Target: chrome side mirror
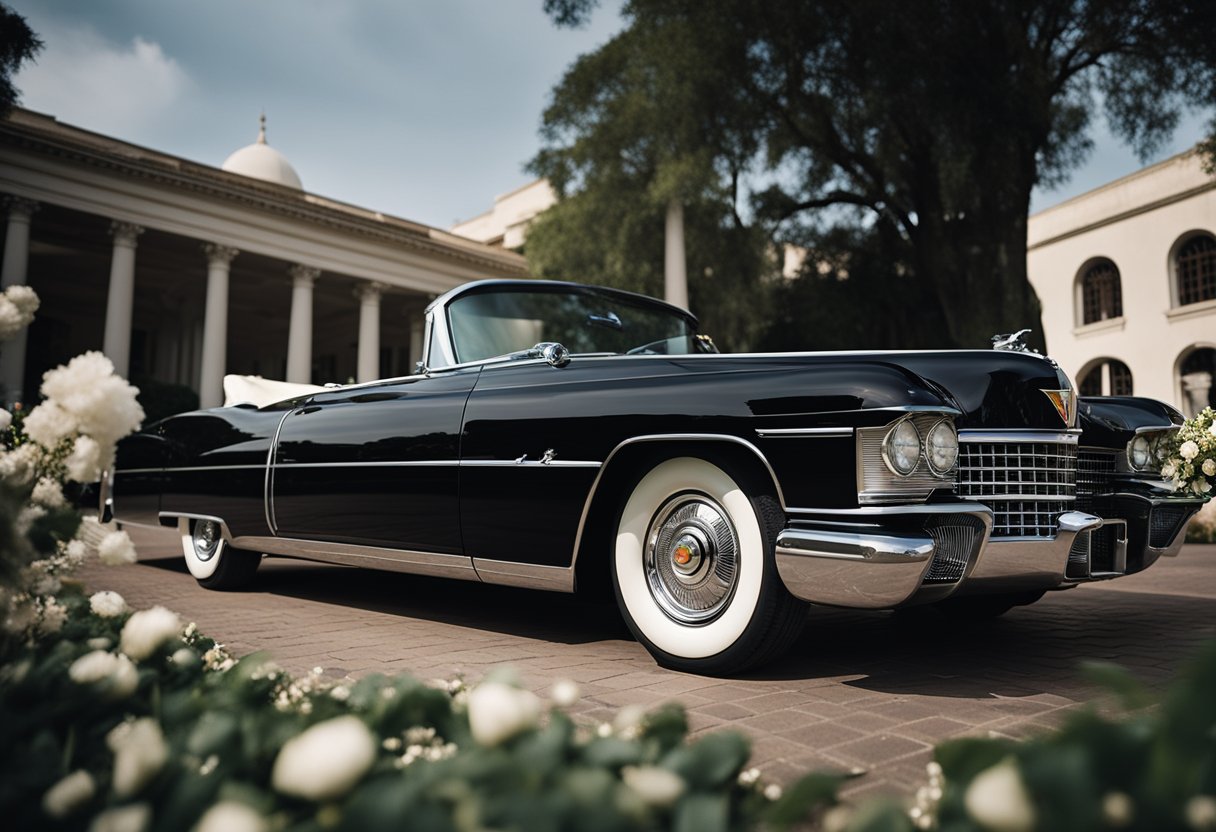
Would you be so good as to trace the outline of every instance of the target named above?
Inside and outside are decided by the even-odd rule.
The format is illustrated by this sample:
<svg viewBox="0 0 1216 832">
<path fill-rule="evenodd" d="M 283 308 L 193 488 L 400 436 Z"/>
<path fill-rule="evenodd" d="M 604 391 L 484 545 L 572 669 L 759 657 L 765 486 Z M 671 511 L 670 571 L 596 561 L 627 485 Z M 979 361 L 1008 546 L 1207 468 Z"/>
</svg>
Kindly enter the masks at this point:
<svg viewBox="0 0 1216 832">
<path fill-rule="evenodd" d="M 569 350 L 562 344 L 554 342 L 543 342 L 537 344 L 528 351 L 528 358 L 542 358 L 550 365 L 559 368 L 570 364 L 571 356 Z"/>
</svg>

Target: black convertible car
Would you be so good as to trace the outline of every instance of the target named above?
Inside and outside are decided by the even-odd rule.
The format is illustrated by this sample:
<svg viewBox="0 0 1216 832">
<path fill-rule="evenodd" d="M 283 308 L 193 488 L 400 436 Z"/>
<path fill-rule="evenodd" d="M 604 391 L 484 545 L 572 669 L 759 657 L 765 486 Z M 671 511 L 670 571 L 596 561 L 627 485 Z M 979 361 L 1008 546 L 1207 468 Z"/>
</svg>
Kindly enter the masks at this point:
<svg viewBox="0 0 1216 832">
<path fill-rule="evenodd" d="M 102 492 L 103 512 L 122 522 L 177 526 L 190 572 L 205 586 L 223 590 L 249 582 L 264 554 L 568 592 L 587 587 L 611 587 L 629 628 L 662 664 L 694 672 L 731 673 L 770 660 L 797 638 L 808 603 L 879 609 L 933 603 L 952 616 L 988 617 L 1037 600 L 1045 592 L 1134 573 L 1179 550 L 1187 521 L 1205 500 L 1173 494 L 1158 473 L 1157 444 L 1183 420 L 1169 405 L 1141 398 L 1077 398 L 1067 377 L 1051 359 L 1021 349 L 1016 338 L 985 350 L 720 355 L 687 311 L 636 294 L 560 282 L 488 281 L 465 285 L 437 299 L 427 310 L 424 358 L 414 376 L 320 389 L 272 404 L 241 404 L 173 416 L 123 441 Z"/>
</svg>

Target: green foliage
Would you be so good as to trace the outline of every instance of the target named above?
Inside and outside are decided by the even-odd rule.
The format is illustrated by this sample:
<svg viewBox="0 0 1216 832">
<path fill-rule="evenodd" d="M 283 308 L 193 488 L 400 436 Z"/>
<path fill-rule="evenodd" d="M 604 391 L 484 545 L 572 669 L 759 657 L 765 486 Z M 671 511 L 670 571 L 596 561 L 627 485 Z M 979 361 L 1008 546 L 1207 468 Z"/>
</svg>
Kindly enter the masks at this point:
<svg viewBox="0 0 1216 832">
<path fill-rule="evenodd" d="M 29 27 L 24 18 L 5 5 L 0 4 L 0 115 L 6 115 L 19 98 L 19 91 L 12 85 L 12 76 L 16 74 L 24 63 L 33 59 L 43 46 L 42 42 Z"/>
<path fill-rule="evenodd" d="M 162 382 L 149 377 L 132 378 L 132 383 L 139 389 L 138 402 L 145 412 L 144 426 L 149 425 L 169 416 L 198 409 L 199 403 L 198 393 L 186 385 Z"/>
</svg>

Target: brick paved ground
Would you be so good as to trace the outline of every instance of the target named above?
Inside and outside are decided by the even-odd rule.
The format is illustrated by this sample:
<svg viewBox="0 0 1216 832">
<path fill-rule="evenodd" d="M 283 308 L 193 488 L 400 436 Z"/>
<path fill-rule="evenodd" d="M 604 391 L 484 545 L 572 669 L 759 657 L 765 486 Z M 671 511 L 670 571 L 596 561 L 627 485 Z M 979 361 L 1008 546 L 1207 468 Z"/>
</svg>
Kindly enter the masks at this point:
<svg viewBox="0 0 1216 832">
<path fill-rule="evenodd" d="M 1216 546 L 1188 546 L 1178 559 L 1164 560 L 1142 575 L 1059 593 L 986 624 L 954 625 L 931 611 L 897 614 L 812 609 L 803 637 L 786 659 L 753 675 L 727 681 L 659 669 L 628 633 L 614 607 L 570 596 L 273 559 L 266 560 L 251 591 L 221 594 L 200 589 L 184 569 L 176 534 L 132 529 L 140 552 L 140 564 L 123 568 L 87 567 L 82 575 L 91 588 L 117 589 L 135 607 L 166 604 L 238 654 L 266 650 L 286 669 L 301 673 L 317 665 L 333 676 L 410 672 L 422 678 L 463 676 L 473 682 L 498 664 L 511 664 L 539 695 L 560 677 L 578 681 L 585 695 L 574 711 L 585 719 L 609 719 L 620 706 L 678 700 L 687 707 L 694 732 L 728 726 L 745 732 L 753 741 L 753 760 L 770 780 L 785 781 L 810 769 L 868 769 L 848 792 L 895 791 L 906 795 L 921 783 L 932 744 L 950 737 L 995 733 L 1017 737 L 1052 726 L 1067 710 L 1091 700 L 1096 692 L 1077 667 L 1082 659 L 1116 660 L 1153 685 L 1164 685 L 1199 643 L 1216 635 Z"/>
</svg>

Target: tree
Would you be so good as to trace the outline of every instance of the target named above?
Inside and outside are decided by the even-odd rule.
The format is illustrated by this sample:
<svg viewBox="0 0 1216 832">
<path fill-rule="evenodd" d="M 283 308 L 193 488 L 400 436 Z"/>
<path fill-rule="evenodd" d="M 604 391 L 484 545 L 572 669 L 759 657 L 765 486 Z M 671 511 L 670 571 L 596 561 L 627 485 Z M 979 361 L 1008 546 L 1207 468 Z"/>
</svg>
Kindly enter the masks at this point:
<svg viewBox="0 0 1216 832">
<path fill-rule="evenodd" d="M 0 4 L 0 116 L 7 114 L 19 99 L 19 92 L 12 83 L 12 78 L 18 71 L 23 63 L 34 58 L 43 45 L 22 17 L 5 5 Z"/>
<path fill-rule="evenodd" d="M 938 346 L 984 346 L 991 334 L 1029 326 L 1041 333 L 1038 302 L 1026 275 L 1026 221 L 1033 187 L 1065 179 L 1090 149 L 1089 127 L 1102 100 L 1111 126 L 1145 156 L 1169 136 L 1184 106 L 1216 104 L 1216 54 L 1208 39 L 1216 24 L 1216 5 L 1207 0 L 950 0 L 928 3 L 876 0 L 630 0 L 625 7 L 626 28 L 598 52 L 581 58 L 556 90 L 546 117 L 541 169 L 551 169 L 555 159 L 580 173 L 584 191 L 601 186 L 596 167 L 606 158 L 629 158 L 665 135 L 660 124 L 623 122 L 613 116 L 616 102 L 645 93 L 629 79 L 681 75 L 688 90 L 707 84 L 717 93 L 670 102 L 697 110 L 673 115 L 680 124 L 700 125 L 703 145 L 688 135 L 672 145 L 675 159 L 699 158 L 695 169 L 717 173 L 719 187 L 738 189 L 741 175 L 752 191 L 753 222 L 778 236 L 820 245 L 837 225 L 880 234 L 889 253 L 888 282 L 910 275 L 926 289 L 917 308 L 890 311 L 941 323 L 934 335 Z M 559 25 L 579 25 L 596 5 L 595 0 L 545 0 L 546 9 Z M 594 60 L 636 37 L 649 38 L 652 48 L 635 51 L 623 72 Z M 670 32 L 700 33 L 665 49 Z"/>
</svg>

